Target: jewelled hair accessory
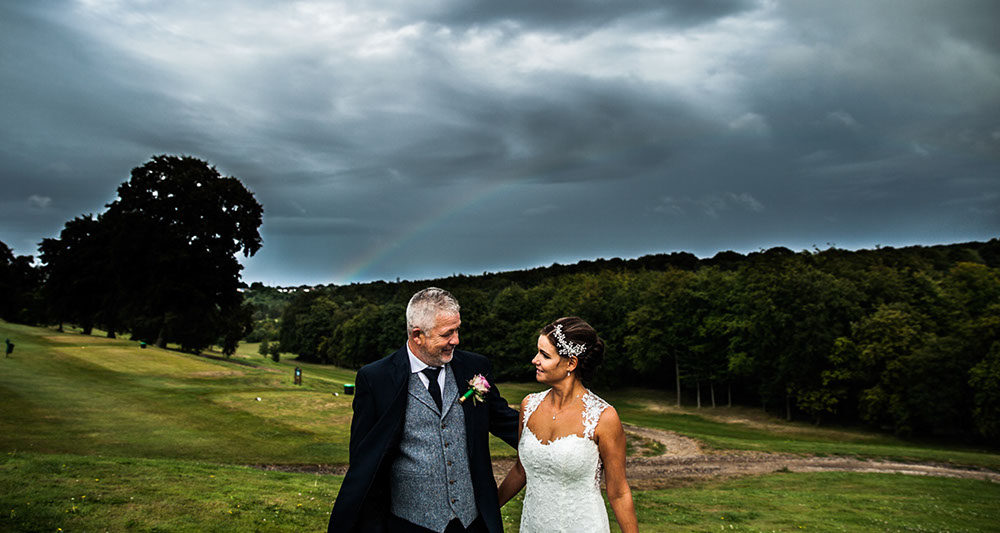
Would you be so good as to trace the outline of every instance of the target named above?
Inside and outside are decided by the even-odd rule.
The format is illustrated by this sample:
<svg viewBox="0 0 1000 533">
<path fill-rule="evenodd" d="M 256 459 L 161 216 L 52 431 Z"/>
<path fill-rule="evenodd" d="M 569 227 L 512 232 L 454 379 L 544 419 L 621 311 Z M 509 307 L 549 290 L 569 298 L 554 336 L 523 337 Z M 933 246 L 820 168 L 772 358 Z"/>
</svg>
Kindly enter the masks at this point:
<svg viewBox="0 0 1000 533">
<path fill-rule="evenodd" d="M 553 330 L 552 334 L 556 339 L 556 347 L 559 354 L 568 357 L 578 357 L 585 351 L 586 345 L 581 343 L 577 343 L 568 341 L 562 331 L 562 324 L 557 324 Z"/>
</svg>

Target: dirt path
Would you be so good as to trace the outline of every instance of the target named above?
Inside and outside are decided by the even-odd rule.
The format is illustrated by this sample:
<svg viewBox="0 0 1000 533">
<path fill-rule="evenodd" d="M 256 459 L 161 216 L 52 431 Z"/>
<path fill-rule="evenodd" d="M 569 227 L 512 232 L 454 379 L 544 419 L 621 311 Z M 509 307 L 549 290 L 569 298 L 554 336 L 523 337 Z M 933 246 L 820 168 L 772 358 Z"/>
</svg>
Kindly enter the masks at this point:
<svg viewBox="0 0 1000 533">
<path fill-rule="evenodd" d="M 964 468 L 941 464 L 859 459 L 847 457 L 821 457 L 747 451 L 704 452 L 698 441 L 672 432 L 626 425 L 625 432 L 662 443 L 666 449 L 662 455 L 647 457 L 629 457 L 626 463 L 627 475 L 632 488 L 643 489 L 664 488 L 699 479 L 767 474 L 780 471 L 803 472 L 841 471 L 875 473 L 892 473 L 960 478 L 985 479 L 1000 484 L 1000 472 L 978 468 Z M 307 473 L 344 475 L 347 466 L 309 465 L 252 465 L 256 468 Z M 513 459 L 494 460 L 494 474 L 499 484 L 513 465 Z"/>
<path fill-rule="evenodd" d="M 845 471 L 855 472 L 893 473 L 947 477 L 985 479 L 1000 483 L 1000 472 L 976 468 L 963 468 L 950 465 L 879 460 L 868 460 L 846 457 L 820 457 L 746 451 L 733 451 L 705 453 L 697 441 L 671 432 L 625 425 L 626 432 L 662 443 L 667 448 L 663 455 L 651 457 L 630 457 L 626 464 L 629 480 L 640 487 L 671 485 L 677 481 L 716 477 L 765 474 L 780 471 L 804 472 Z"/>
<path fill-rule="evenodd" d="M 946 477 L 984 479 L 1000 483 L 1000 472 L 985 469 L 956 467 L 949 465 L 878 460 L 867 460 L 845 457 L 821 457 L 747 451 L 705 452 L 696 440 L 671 432 L 625 425 L 626 432 L 643 438 L 658 441 L 667 448 L 662 455 L 647 457 L 629 457 L 626 463 L 627 475 L 632 488 L 645 489 L 664 488 L 699 479 L 767 474 L 780 471 L 801 472 L 817 472 L 840 471 L 876 473 L 892 473 Z M 494 472 L 499 483 L 514 463 L 512 459 L 494 461 Z"/>
</svg>

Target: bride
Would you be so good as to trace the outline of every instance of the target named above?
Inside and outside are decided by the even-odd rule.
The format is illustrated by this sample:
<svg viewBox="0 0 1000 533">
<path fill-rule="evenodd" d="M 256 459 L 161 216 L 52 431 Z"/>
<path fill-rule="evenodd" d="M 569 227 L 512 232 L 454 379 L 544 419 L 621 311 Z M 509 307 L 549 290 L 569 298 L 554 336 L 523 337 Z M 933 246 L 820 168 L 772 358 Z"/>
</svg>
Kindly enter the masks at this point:
<svg viewBox="0 0 1000 533">
<path fill-rule="evenodd" d="M 567 316 L 542 328 L 537 344 L 538 352 L 533 359 L 537 381 L 551 386 L 548 390 L 525 397 L 521 404 L 518 459 L 498 489 L 500 506 L 504 505 L 526 485 L 520 528 L 521 533 L 542 532 L 609 532 L 609 521 L 600 487 L 600 477 L 603 464 L 608 498 L 620 528 L 625 533 L 637 532 L 637 522 L 631 492 L 626 480 L 625 465 L 625 434 L 615 409 L 583 386 L 603 359 L 605 345 L 592 327 L 580 318 Z"/>
</svg>

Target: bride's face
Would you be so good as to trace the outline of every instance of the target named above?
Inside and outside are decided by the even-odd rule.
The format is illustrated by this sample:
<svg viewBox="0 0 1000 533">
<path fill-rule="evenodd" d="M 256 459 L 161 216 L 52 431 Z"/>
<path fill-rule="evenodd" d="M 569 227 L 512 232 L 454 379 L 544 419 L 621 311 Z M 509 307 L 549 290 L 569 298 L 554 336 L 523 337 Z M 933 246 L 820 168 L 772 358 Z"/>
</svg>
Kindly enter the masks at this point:
<svg viewBox="0 0 1000 533">
<path fill-rule="evenodd" d="M 555 347 L 551 342 L 546 335 L 540 335 L 538 339 L 537 346 L 538 351 L 532 361 L 536 369 L 536 380 L 543 383 L 553 383 L 566 379 L 569 375 L 569 371 L 570 359 L 562 357 L 558 354 Z"/>
</svg>

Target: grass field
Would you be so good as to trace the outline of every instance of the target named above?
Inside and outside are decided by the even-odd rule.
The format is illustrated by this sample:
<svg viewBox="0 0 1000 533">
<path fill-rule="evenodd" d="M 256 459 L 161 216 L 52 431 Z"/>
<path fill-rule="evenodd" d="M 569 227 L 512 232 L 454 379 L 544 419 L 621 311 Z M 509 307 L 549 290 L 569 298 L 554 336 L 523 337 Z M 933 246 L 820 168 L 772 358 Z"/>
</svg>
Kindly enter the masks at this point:
<svg viewBox="0 0 1000 533">
<path fill-rule="evenodd" d="M 278 364 L 257 354 L 255 345 L 244 345 L 230 361 L 213 354 L 197 356 L 151 347 L 142 350 L 136 342 L 0 323 L 0 334 L 17 344 L 13 356 L 0 363 L 0 531 L 322 531 L 341 480 L 338 476 L 266 471 L 244 465 L 277 464 L 291 465 L 340 464 L 347 462 L 351 397 L 343 394 L 343 384 L 353 382 L 353 371 L 283 360 Z M 854 473 L 782 474 L 682 484 L 668 489 L 635 492 L 642 531 L 995 531 L 1000 514 L 1000 485 L 984 481 Z M 1000 456 L 994 451 L 907 441 L 876 433 L 784 423 L 745 409 L 676 410 L 671 397 L 653 390 L 596 391 L 615 405 L 627 423 L 681 432 L 716 448 L 901 458 L 999 468 Z M 541 387 L 534 383 L 500 384 L 501 392 L 513 403 Z M 508 531 L 516 531 L 519 499 L 503 509 Z M 303 368 L 303 386 L 291 384 L 294 366 Z M 494 441 L 496 455 L 513 455 L 507 446 Z"/>
</svg>

